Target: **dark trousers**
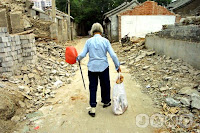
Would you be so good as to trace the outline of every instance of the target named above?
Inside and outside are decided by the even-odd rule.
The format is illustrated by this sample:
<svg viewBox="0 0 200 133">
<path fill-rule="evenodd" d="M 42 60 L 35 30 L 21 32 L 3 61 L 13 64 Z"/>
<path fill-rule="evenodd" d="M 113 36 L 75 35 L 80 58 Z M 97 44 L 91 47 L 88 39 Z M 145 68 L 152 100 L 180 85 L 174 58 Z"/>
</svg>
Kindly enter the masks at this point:
<svg viewBox="0 0 200 133">
<path fill-rule="evenodd" d="M 110 96 L 110 82 L 109 71 L 109 67 L 107 68 L 102 72 L 94 72 L 88 71 L 89 83 L 90 96 L 90 100 L 89 102 L 91 107 L 96 107 L 97 102 L 96 101 L 96 95 L 98 83 L 98 79 L 100 80 L 101 92 L 101 102 L 105 104 L 109 103 L 111 101 Z"/>
</svg>

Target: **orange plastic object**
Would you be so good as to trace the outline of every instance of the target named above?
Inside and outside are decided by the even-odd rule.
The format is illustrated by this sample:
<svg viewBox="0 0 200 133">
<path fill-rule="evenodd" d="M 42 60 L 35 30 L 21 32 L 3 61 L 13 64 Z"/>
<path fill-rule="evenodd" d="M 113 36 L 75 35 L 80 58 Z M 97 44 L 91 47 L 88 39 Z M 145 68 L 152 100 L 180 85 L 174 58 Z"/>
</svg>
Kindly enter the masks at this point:
<svg viewBox="0 0 200 133">
<path fill-rule="evenodd" d="M 33 129 L 37 130 L 41 127 L 38 126 Z"/>
<path fill-rule="evenodd" d="M 66 48 L 65 57 L 65 61 L 70 64 L 75 64 L 76 63 L 76 59 L 78 55 L 77 50 L 72 46 L 70 46 Z"/>
</svg>

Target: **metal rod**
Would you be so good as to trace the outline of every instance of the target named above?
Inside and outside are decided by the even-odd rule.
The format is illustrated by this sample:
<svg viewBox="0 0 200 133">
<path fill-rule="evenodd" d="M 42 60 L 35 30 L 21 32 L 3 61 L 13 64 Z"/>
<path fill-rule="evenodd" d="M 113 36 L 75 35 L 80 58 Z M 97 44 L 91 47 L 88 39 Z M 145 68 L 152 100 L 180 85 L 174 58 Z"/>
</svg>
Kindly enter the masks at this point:
<svg viewBox="0 0 200 133">
<path fill-rule="evenodd" d="M 86 88 L 83 75 L 80 63 L 80 60 L 79 62 L 78 60 L 80 69 L 83 82 L 84 86 L 85 90 Z"/>
</svg>

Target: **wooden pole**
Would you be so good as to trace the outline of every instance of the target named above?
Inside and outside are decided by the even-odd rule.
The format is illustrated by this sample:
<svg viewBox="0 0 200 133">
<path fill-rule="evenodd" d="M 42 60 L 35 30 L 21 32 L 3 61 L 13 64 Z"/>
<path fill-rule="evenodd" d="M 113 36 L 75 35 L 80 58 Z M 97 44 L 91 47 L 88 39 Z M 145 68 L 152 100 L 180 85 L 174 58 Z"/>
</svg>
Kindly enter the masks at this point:
<svg viewBox="0 0 200 133">
<path fill-rule="evenodd" d="M 53 22 L 56 22 L 55 18 L 56 20 L 56 11 L 55 7 L 56 9 L 55 0 L 52 0 L 52 16 Z"/>
<path fill-rule="evenodd" d="M 69 23 L 69 40 L 71 41 L 72 36 L 71 33 L 72 35 L 71 30 L 71 24 L 70 11 L 70 0 L 68 0 L 68 11 Z"/>
</svg>

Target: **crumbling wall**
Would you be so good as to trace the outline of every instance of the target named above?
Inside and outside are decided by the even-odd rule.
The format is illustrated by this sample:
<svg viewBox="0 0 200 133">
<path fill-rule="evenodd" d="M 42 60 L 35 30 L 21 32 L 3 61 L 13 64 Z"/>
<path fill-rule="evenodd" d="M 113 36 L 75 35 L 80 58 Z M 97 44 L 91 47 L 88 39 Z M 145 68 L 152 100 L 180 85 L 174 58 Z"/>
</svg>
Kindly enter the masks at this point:
<svg viewBox="0 0 200 133">
<path fill-rule="evenodd" d="M 176 25 L 169 25 L 166 27 L 168 28 L 157 33 L 156 34 L 161 37 L 168 38 L 170 38 L 178 40 L 192 41 L 196 42 L 200 42 L 200 27 L 197 25 L 182 26 Z"/>
<path fill-rule="evenodd" d="M 37 58 L 36 53 L 35 38 L 33 34 L 23 35 L 9 35 L 6 27 L 0 27 L 0 73 L 4 73 L 15 74 L 16 71 L 25 63 L 35 63 L 35 62 Z"/>
<path fill-rule="evenodd" d="M 196 42 L 200 42 L 200 17 L 191 17 L 183 19 L 182 19 L 180 23 L 173 25 L 164 25 L 162 30 L 156 33 L 154 33 L 158 36 L 166 38 L 170 38 L 178 40 L 192 41 Z"/>
<path fill-rule="evenodd" d="M 185 41 L 168 38 L 165 38 L 154 35 L 149 35 L 147 36 L 146 37 L 146 42 L 145 44 L 147 48 L 155 50 L 158 54 L 164 54 L 174 59 L 178 59 L 179 58 L 188 63 L 194 67 L 198 69 L 200 69 L 200 43 L 196 42 Z"/>
<path fill-rule="evenodd" d="M 187 19 L 181 21 L 183 22 L 175 25 L 167 25 L 163 26 L 163 30 L 156 33 L 146 35 L 146 44 L 145 42 L 146 47 L 154 50 L 158 53 L 160 54 L 164 54 L 175 59 L 178 58 L 182 59 L 182 60 L 187 62 L 191 65 L 200 70 L 200 28 L 199 24 L 200 20 L 199 18 L 195 17 L 197 19 L 190 19 L 189 23 Z"/>
</svg>

